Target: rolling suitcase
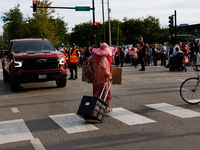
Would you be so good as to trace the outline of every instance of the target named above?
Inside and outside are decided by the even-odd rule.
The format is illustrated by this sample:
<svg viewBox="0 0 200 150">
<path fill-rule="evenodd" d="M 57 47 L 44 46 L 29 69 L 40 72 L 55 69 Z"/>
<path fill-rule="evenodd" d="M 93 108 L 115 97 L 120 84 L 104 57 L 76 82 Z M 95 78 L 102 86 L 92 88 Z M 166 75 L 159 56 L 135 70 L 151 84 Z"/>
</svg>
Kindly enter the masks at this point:
<svg viewBox="0 0 200 150">
<path fill-rule="evenodd" d="M 108 104 L 105 101 L 107 97 L 109 91 L 111 87 L 112 81 L 111 82 L 105 97 L 103 101 L 101 98 L 102 96 L 105 88 L 106 84 L 105 84 L 100 96 L 101 97 L 86 96 L 84 95 L 83 97 L 77 113 L 79 116 L 83 118 L 87 121 L 98 121 L 103 122 L 103 118 L 105 114 Z"/>
</svg>

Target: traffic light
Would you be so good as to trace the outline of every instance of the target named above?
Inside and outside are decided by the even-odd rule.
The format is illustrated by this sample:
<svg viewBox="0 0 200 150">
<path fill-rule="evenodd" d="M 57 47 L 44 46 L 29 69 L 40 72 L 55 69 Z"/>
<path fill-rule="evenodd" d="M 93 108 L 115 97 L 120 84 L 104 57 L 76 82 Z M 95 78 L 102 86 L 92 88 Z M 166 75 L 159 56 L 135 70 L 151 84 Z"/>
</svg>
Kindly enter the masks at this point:
<svg viewBox="0 0 200 150">
<path fill-rule="evenodd" d="M 173 28 L 173 15 L 171 16 L 169 16 L 169 27 L 172 28 Z"/>
<path fill-rule="evenodd" d="M 97 31 L 97 22 L 94 22 L 93 26 L 93 30 L 94 38 L 96 38 L 98 36 Z"/>
<path fill-rule="evenodd" d="M 37 1 L 35 0 L 33 0 L 33 12 L 36 12 L 37 10 Z"/>
<path fill-rule="evenodd" d="M 173 22 L 173 15 L 171 16 L 169 16 L 169 31 L 170 35 L 172 35 L 174 31 L 173 27 L 174 29 Z"/>
</svg>

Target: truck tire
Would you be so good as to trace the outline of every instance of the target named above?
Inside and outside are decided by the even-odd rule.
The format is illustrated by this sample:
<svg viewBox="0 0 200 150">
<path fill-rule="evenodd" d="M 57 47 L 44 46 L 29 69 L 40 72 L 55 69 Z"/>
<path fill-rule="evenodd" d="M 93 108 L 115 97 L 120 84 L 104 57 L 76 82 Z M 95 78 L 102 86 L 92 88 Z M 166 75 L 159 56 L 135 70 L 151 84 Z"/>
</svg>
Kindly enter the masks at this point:
<svg viewBox="0 0 200 150">
<path fill-rule="evenodd" d="M 10 75 L 10 86 L 12 91 L 19 91 L 20 89 L 20 82 L 15 79 L 14 79 L 12 75 Z"/>
<path fill-rule="evenodd" d="M 62 79 L 56 80 L 57 87 L 65 87 L 67 82 L 66 78 L 64 79 Z"/>
<path fill-rule="evenodd" d="M 3 68 L 3 79 L 5 83 L 10 81 L 10 77 L 9 76 L 5 71 Z"/>
</svg>

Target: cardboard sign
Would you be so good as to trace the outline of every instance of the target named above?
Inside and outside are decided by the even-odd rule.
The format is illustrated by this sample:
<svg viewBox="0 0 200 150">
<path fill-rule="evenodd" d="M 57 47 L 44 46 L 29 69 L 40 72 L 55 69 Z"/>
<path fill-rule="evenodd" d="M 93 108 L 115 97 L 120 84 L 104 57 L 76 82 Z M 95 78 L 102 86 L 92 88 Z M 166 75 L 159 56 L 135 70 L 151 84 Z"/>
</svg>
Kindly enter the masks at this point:
<svg viewBox="0 0 200 150">
<path fill-rule="evenodd" d="M 122 68 L 112 68 L 111 70 L 113 81 L 112 85 L 113 84 L 117 84 L 121 85 L 122 79 Z M 87 65 L 83 65 L 82 68 L 82 81 L 85 82 L 86 82 L 84 77 L 84 73 L 87 71 L 88 67 Z"/>
<path fill-rule="evenodd" d="M 122 79 L 122 68 L 112 68 L 111 70 L 113 81 L 112 85 L 113 84 L 117 84 L 121 85 Z"/>
</svg>

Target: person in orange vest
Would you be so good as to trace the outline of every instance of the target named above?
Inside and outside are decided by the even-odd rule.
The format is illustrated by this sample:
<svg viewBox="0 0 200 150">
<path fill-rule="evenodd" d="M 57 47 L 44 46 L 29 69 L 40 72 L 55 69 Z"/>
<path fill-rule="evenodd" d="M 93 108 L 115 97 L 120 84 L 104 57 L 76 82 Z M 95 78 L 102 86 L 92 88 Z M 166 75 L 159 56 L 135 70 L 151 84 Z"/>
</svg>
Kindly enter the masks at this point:
<svg viewBox="0 0 200 150">
<path fill-rule="evenodd" d="M 65 59 L 68 65 L 69 57 L 69 51 L 66 51 L 68 50 L 64 47 L 66 46 L 63 46 L 63 53 L 65 57 Z"/>
<path fill-rule="evenodd" d="M 75 43 L 73 43 L 72 50 L 69 51 L 69 60 L 70 74 L 70 78 L 68 78 L 69 80 L 73 79 L 77 79 L 78 78 L 77 73 L 78 75 L 78 64 L 79 52 L 78 51 L 80 50 L 76 49 L 76 47 Z M 75 72 L 75 78 L 73 78 L 73 69 Z"/>
</svg>

